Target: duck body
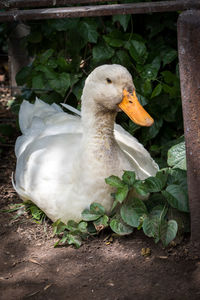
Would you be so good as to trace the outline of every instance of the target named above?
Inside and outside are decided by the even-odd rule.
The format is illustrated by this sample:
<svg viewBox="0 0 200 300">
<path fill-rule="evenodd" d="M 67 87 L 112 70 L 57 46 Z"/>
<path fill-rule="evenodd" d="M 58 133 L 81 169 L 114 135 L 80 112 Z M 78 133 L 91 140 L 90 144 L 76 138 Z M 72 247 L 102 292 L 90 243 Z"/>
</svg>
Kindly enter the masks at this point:
<svg viewBox="0 0 200 300">
<path fill-rule="evenodd" d="M 96 69 L 91 73 L 86 81 L 82 98 L 82 118 L 66 113 L 56 104 L 49 105 L 38 99 L 32 105 L 25 100 L 20 107 L 19 120 L 22 136 L 18 137 L 15 147 L 17 162 L 14 185 L 17 192 L 24 201 L 30 200 L 43 210 L 53 222 L 60 218 L 65 224 L 70 219 L 81 221 L 81 214 L 84 209 L 89 207 L 92 202 L 101 203 L 109 214 L 113 200 L 110 194 L 114 191 L 105 182 L 105 178 L 111 175 L 121 176 L 124 170 L 130 170 L 135 171 L 138 178 L 144 179 L 155 174 L 159 168 L 141 144 L 120 126 L 114 123 L 118 108 L 117 104 L 121 102 L 123 87 L 128 86 L 133 87 L 132 78 L 126 69 L 118 65 L 105 65 Z M 114 88 L 109 84 L 104 87 L 106 78 L 112 78 L 112 82 L 116 81 Z"/>
</svg>

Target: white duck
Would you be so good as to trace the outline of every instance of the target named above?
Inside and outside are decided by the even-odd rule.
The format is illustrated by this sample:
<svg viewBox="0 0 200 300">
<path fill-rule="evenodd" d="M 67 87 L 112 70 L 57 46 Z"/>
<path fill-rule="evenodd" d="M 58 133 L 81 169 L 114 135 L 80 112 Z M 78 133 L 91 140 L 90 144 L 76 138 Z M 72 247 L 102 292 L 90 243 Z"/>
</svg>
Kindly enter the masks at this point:
<svg viewBox="0 0 200 300">
<path fill-rule="evenodd" d="M 21 106 L 19 114 L 19 123 L 23 135 L 17 138 L 15 149 L 17 160 L 14 186 L 17 192 L 24 201 L 30 200 L 43 210 L 53 222 L 60 218 L 65 223 L 71 219 L 81 221 L 81 212 L 93 202 L 100 202 L 109 213 L 112 205 L 111 187 L 105 184 L 105 178 L 113 174 L 121 177 L 123 170 L 133 170 L 140 179 L 155 175 L 158 169 L 157 165 L 140 143 L 120 126 L 114 124 L 116 115 L 120 108 L 125 111 L 128 106 L 127 113 L 132 120 L 138 124 L 149 126 L 154 122 L 139 103 L 135 94 L 135 88 L 130 73 L 123 67 L 119 65 L 104 65 L 95 69 L 86 80 L 82 97 L 82 117 L 66 114 L 57 104 L 49 105 L 37 99 L 34 105 L 24 100 Z M 130 91 L 134 93 L 131 97 Z"/>
</svg>

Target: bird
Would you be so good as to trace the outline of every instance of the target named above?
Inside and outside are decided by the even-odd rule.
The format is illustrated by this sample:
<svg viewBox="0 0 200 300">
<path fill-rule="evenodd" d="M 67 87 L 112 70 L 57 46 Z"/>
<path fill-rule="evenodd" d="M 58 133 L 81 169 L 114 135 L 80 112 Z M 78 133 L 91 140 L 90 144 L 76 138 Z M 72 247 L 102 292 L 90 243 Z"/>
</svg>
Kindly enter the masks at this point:
<svg viewBox="0 0 200 300">
<path fill-rule="evenodd" d="M 81 99 L 81 116 L 65 112 L 60 106 L 54 103 L 50 105 L 37 98 L 33 105 L 24 99 L 19 112 L 19 123 L 22 135 L 17 138 L 15 146 L 15 153 L 17 158 L 15 174 L 13 181 L 14 188 L 23 201 L 31 201 L 36 205 L 54 222 L 59 219 L 66 224 L 70 220 L 81 221 L 83 210 L 90 207 L 91 203 L 95 202 L 104 206 L 106 213 L 110 213 L 113 202 L 112 192 L 113 188 L 105 183 L 105 179 L 111 175 L 122 176 L 124 170 L 134 171 L 138 179 L 143 179 L 155 175 L 159 168 L 146 149 L 130 134 L 114 121 L 119 111 L 123 111 L 137 124 L 144 126 L 151 126 L 154 121 L 139 103 L 131 74 L 125 67 L 115 64 L 100 65 L 92 71 L 86 79 Z M 72 109 L 76 114 L 76 109 Z"/>
</svg>

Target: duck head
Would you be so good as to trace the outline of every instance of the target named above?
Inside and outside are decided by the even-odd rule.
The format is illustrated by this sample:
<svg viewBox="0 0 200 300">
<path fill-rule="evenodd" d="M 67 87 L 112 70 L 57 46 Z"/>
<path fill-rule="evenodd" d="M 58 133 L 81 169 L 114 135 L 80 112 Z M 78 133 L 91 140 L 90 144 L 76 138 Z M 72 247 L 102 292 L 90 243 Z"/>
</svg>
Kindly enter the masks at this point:
<svg viewBox="0 0 200 300">
<path fill-rule="evenodd" d="M 129 117 L 133 122 L 139 125 L 144 126 L 151 126 L 154 122 L 150 115 L 146 112 L 139 102 L 136 93 L 134 84 L 131 75 L 126 68 L 120 65 L 115 64 L 111 65 L 103 65 L 96 68 L 86 79 L 82 97 L 83 107 L 88 106 L 92 109 L 105 114 L 107 112 L 116 112 L 123 110 Z"/>
</svg>

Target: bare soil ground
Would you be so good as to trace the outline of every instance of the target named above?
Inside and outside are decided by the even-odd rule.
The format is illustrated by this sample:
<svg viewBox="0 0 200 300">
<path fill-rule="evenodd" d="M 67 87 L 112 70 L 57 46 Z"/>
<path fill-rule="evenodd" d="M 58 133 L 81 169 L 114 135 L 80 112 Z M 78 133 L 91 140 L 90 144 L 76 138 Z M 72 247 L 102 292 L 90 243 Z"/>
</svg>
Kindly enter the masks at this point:
<svg viewBox="0 0 200 300">
<path fill-rule="evenodd" d="M 109 242 L 105 238 L 108 233 L 102 233 L 99 237 L 85 242 L 81 248 L 77 250 L 71 246 L 56 248 L 52 247 L 56 240 L 52 235 L 51 225 L 47 222 L 43 225 L 37 224 L 26 214 L 14 219 L 15 213 L 0 212 L 0 219 L 0 296 L 1 300 L 21 299 L 52 300 L 56 299 L 97 300 L 111 300 L 180 299 L 200 299 L 200 259 L 190 253 L 187 237 L 180 245 L 174 245 L 164 249 L 159 245 L 155 245 L 153 241 L 137 231 L 128 237 L 114 238 L 113 242 Z M 14 144 L 18 131 L 7 141 L 6 146 L 1 147 L 2 151 L 0 155 L 0 209 L 7 209 L 12 203 L 22 203 L 11 186 L 11 174 L 15 168 Z M 13 123 L 14 116 L 5 108 L 5 97 L 1 97 L 0 104 L 0 119 L 1 123 L 9 122 Z M 145 248 L 150 248 L 150 256 L 144 256 Z"/>
</svg>

